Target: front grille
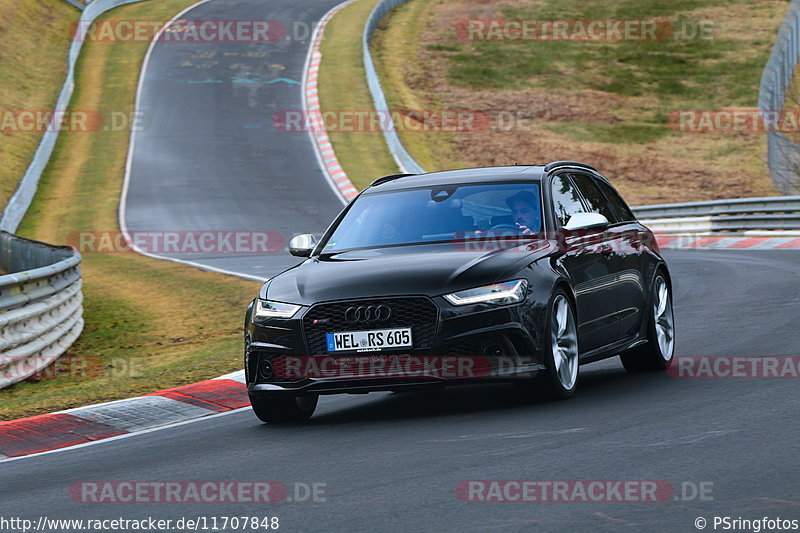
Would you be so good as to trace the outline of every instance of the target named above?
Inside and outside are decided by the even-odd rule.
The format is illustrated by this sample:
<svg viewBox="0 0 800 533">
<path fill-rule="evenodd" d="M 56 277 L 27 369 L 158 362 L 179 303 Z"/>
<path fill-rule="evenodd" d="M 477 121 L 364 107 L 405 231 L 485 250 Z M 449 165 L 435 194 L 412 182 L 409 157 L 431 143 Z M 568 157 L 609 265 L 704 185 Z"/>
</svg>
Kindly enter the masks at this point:
<svg viewBox="0 0 800 533">
<path fill-rule="evenodd" d="M 429 349 L 434 345 L 438 316 L 438 308 L 428 297 L 411 297 L 407 298 L 390 298 L 337 302 L 314 305 L 304 316 L 303 325 L 310 355 L 327 355 L 326 333 L 410 327 L 412 331 L 412 340 L 415 350 Z M 346 311 L 352 306 L 382 306 L 388 306 L 392 311 L 390 320 L 377 320 L 353 323 L 344 318 Z M 320 323 L 314 324 L 315 319 Z"/>
</svg>

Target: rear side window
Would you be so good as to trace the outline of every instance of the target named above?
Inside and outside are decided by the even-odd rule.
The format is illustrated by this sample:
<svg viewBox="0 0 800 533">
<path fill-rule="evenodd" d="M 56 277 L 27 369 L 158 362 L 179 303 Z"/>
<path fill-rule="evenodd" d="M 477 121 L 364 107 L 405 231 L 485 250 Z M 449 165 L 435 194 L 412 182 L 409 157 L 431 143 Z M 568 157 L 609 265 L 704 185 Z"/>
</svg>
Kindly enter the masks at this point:
<svg viewBox="0 0 800 533">
<path fill-rule="evenodd" d="M 616 190 L 602 180 L 598 179 L 594 181 L 601 190 L 616 213 L 619 220 L 627 222 L 636 220 L 635 216 L 629 207 Z"/>
<path fill-rule="evenodd" d="M 576 185 L 586 200 L 588 204 L 590 211 L 601 214 L 607 218 L 609 222 L 613 223 L 618 221 L 616 214 L 606 198 L 599 188 L 594 179 L 589 176 L 581 174 L 576 174 L 572 176 Z"/>
<path fill-rule="evenodd" d="M 562 174 L 554 177 L 552 181 L 552 198 L 555 217 L 563 228 L 567 223 L 573 214 L 586 211 L 580 199 L 580 195 L 566 174 Z"/>
</svg>

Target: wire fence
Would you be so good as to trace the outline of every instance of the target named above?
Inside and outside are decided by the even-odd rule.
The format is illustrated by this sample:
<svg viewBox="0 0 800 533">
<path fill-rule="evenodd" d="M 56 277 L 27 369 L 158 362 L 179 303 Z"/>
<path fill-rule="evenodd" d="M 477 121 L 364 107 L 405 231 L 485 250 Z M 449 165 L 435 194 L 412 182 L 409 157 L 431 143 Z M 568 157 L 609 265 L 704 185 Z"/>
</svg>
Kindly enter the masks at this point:
<svg viewBox="0 0 800 533">
<path fill-rule="evenodd" d="M 792 0 L 786 17 L 781 27 L 770 57 L 762 75 L 759 98 L 759 107 L 766 123 L 770 124 L 773 120 L 768 117 L 776 117 L 783 113 L 786 103 L 798 99 L 789 94 L 797 63 L 800 56 L 800 0 Z M 800 194 L 800 144 L 792 141 L 779 131 L 773 129 L 767 132 L 768 156 L 768 163 L 772 179 L 776 187 L 782 194 L 791 195 Z"/>
</svg>

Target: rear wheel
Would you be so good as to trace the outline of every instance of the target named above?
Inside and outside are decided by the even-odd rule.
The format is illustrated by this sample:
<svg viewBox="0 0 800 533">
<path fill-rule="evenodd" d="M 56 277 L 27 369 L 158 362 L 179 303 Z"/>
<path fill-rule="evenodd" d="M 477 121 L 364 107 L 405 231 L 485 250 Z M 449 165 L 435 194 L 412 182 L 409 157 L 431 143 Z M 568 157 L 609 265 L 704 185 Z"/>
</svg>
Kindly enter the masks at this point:
<svg viewBox="0 0 800 533">
<path fill-rule="evenodd" d="M 647 331 L 647 343 L 632 349 L 620 355 L 623 366 L 629 372 L 640 372 L 666 369 L 670 367 L 673 361 L 675 332 L 671 290 L 664 274 L 660 270 L 655 277 L 651 291 Z"/>
<path fill-rule="evenodd" d="M 554 399 L 566 399 L 575 394 L 579 372 L 579 355 L 575 314 L 573 307 L 565 291 L 561 289 L 556 289 L 550 299 L 548 310 L 547 324 L 548 341 L 545 347 L 545 362 L 546 369 L 532 382 L 528 381 L 518 384 L 518 388 L 526 397 L 542 391 L 547 397 Z"/>
<path fill-rule="evenodd" d="M 292 397 L 281 397 L 275 398 L 254 396 L 251 393 L 250 398 L 251 406 L 257 417 L 262 421 L 266 423 L 274 423 L 301 422 L 309 419 L 313 414 L 316 408 L 318 401 L 318 395 L 307 395 Z"/>
</svg>

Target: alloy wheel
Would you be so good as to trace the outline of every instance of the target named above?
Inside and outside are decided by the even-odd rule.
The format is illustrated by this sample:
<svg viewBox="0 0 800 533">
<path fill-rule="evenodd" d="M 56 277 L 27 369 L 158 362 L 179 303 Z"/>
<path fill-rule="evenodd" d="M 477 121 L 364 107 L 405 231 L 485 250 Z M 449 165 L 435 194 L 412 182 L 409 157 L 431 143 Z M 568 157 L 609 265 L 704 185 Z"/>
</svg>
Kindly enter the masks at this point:
<svg viewBox="0 0 800 533">
<path fill-rule="evenodd" d="M 568 301 L 565 296 L 559 294 L 554 298 L 551 329 L 551 336 L 553 360 L 556 374 L 561 385 L 566 390 L 571 390 L 574 386 L 577 379 L 578 369 L 578 347 L 575 320 Z"/>
<path fill-rule="evenodd" d="M 672 358 L 674 349 L 674 319 L 669 288 L 665 280 L 662 276 L 658 276 L 655 283 L 654 313 L 655 327 L 657 339 L 661 355 L 664 360 L 668 361 Z"/>
</svg>

